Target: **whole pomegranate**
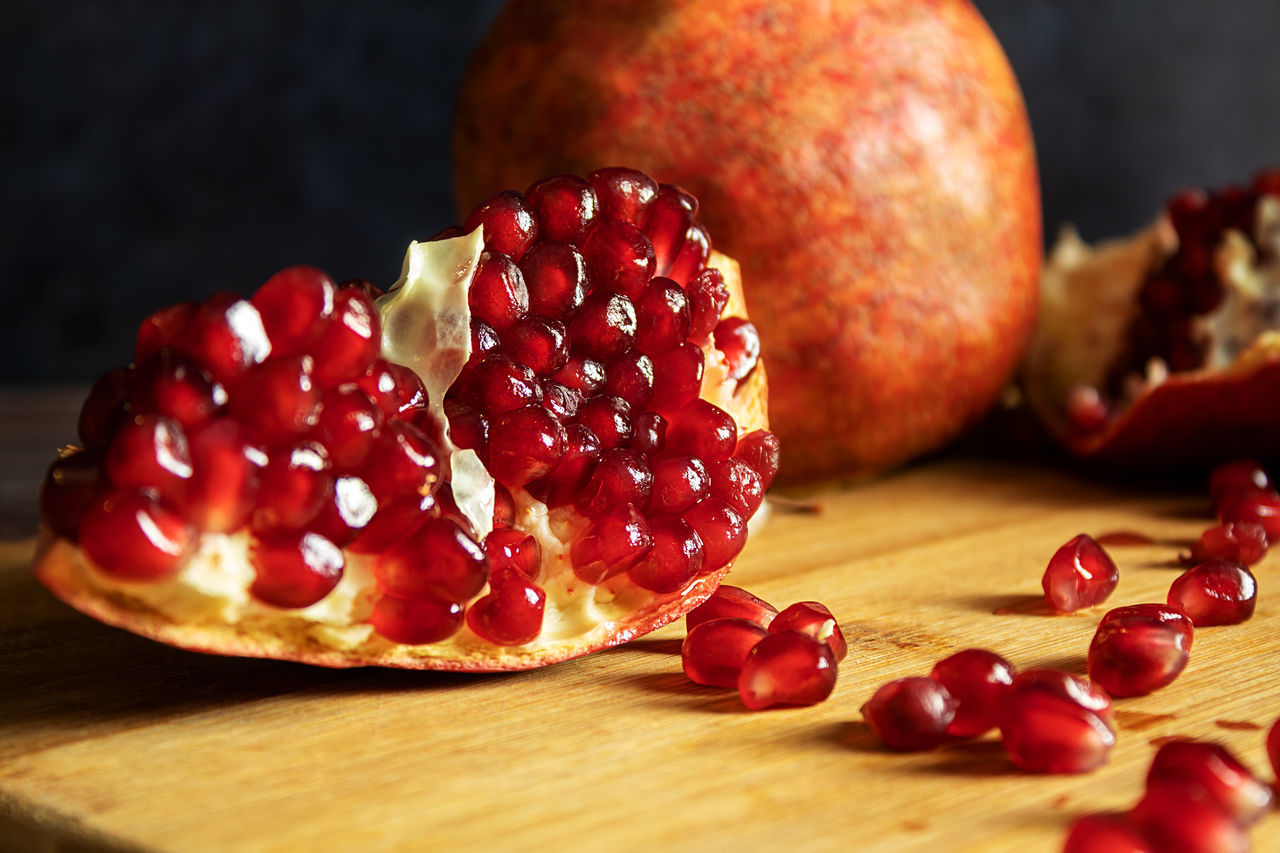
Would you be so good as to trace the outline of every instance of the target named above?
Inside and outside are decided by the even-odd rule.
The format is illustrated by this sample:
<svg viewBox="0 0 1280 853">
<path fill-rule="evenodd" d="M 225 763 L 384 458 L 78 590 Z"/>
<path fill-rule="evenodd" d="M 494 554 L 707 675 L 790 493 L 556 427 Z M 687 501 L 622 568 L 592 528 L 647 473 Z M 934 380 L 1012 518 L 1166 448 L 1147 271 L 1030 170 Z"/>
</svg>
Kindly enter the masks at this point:
<svg viewBox="0 0 1280 853">
<path fill-rule="evenodd" d="M 789 480 L 880 470 L 942 445 L 988 409 L 1019 360 L 1034 322 L 1041 251 L 1039 196 L 1032 140 L 1019 89 L 994 35 L 968 0 L 849 0 L 845 2 L 741 0 L 622 0 L 618 2 L 513 0 L 500 13 L 474 55 L 461 91 L 454 138 L 457 196 L 465 210 L 503 186 L 520 185 L 551 171 L 584 171 L 618 162 L 631 163 L 696 194 L 706 206 L 702 216 L 719 247 L 742 263 L 743 283 L 770 362 L 773 424 L 787 452 L 782 474 Z"/>
</svg>

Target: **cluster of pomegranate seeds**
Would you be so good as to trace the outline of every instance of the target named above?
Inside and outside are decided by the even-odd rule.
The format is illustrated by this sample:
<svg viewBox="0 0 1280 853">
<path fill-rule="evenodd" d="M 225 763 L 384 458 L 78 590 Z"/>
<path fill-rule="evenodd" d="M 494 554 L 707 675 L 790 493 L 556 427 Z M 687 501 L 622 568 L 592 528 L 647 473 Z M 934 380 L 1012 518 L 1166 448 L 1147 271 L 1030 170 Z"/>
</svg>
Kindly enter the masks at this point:
<svg viewBox="0 0 1280 853">
<path fill-rule="evenodd" d="M 1174 681 L 1186 666 L 1193 640 L 1193 623 L 1183 611 L 1172 605 L 1138 604 L 1112 609 L 1101 620 L 1090 645 L 1087 658 L 1089 677 L 1116 698 L 1144 695 L 1167 686 Z"/>
<path fill-rule="evenodd" d="M 1118 584 L 1119 576 L 1115 562 L 1100 544 L 1091 536 L 1082 533 L 1074 537 L 1058 549 L 1051 558 L 1042 577 L 1042 585 L 1047 602 L 1057 612 L 1068 613 L 1100 604 L 1110 596 Z"/>
<path fill-rule="evenodd" d="M 816 602 L 799 602 L 779 612 L 774 606 L 740 588 L 722 584 L 708 600 L 686 615 L 688 633 L 682 647 L 682 662 L 686 675 L 697 684 L 737 689 L 744 705 L 752 710 L 813 705 L 825 700 L 835 687 L 838 662 L 847 655 L 847 643 L 834 617 L 825 606 Z"/>
</svg>

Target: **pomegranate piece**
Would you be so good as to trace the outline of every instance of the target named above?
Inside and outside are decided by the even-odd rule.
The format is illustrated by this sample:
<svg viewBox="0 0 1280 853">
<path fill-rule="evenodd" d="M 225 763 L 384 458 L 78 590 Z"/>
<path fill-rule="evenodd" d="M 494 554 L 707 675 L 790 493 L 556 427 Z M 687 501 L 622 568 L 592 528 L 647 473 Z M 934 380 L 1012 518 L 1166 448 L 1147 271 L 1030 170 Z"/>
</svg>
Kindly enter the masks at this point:
<svg viewBox="0 0 1280 853">
<path fill-rule="evenodd" d="M 728 617 L 702 622 L 690 630 L 683 643 L 681 653 L 684 672 L 694 682 L 701 685 L 731 688 L 737 687 L 743 666 L 752 648 L 769 634 L 759 623 L 747 619 Z"/>
<path fill-rule="evenodd" d="M 1074 537 L 1058 549 L 1050 560 L 1042 579 L 1042 585 L 1046 599 L 1052 608 L 1059 612 L 1068 613 L 1099 604 L 1106 600 L 1114 590 L 1119 580 L 1118 569 L 1109 555 L 1091 536 L 1082 533 Z"/>
<path fill-rule="evenodd" d="M 98 569 L 115 578 L 131 581 L 153 581 L 165 579 L 175 574 L 194 542 L 194 530 L 184 519 L 167 506 L 148 494 L 126 490 L 117 490 L 109 493 L 92 504 L 85 513 L 79 529 L 79 542 L 85 553 Z"/>
<path fill-rule="evenodd" d="M 1207 529 L 1192 546 L 1189 555 L 1183 558 L 1184 563 L 1196 564 L 1212 560 L 1233 560 L 1250 566 L 1266 555 L 1269 545 L 1265 528 L 1255 522 L 1241 521 L 1226 523 Z"/>
<path fill-rule="evenodd" d="M 864 720 L 878 738 L 889 748 L 904 751 L 914 751 L 931 749 L 949 740 L 948 730 L 954 720 L 958 704 L 944 685 L 932 678 L 910 677 L 892 681 L 880 687 L 872 697 L 861 709 Z"/>
<path fill-rule="evenodd" d="M 1054 670 L 1027 670 L 1015 676 L 999 711 L 999 725 L 1005 750 L 1016 767 L 1032 772 L 1059 774 L 1088 772 L 1104 765 L 1115 742 L 1110 698 L 1089 682 Z"/>
<path fill-rule="evenodd" d="M 1144 695 L 1167 686 L 1180 674 L 1187 664 L 1193 637 L 1193 624 L 1186 614 L 1176 607 L 1158 604 L 1140 604 L 1113 609 L 1105 615 L 1098 626 L 1088 651 L 1088 669 L 1090 678 L 1113 696 L 1122 697 Z"/>
<path fill-rule="evenodd" d="M 1001 704 L 1011 685 L 1014 673 L 1012 665 L 1001 656 L 984 649 L 972 648 L 960 651 L 936 663 L 928 676 L 944 686 L 956 703 L 954 718 L 947 728 L 947 735 L 964 738 L 978 736 L 998 726 Z"/>
<path fill-rule="evenodd" d="M 744 589 L 722 583 L 709 598 L 686 614 L 686 627 L 689 632 L 702 623 L 715 619 L 730 618 L 739 618 L 751 621 L 767 629 L 779 612 L 774 606 Z"/>
<path fill-rule="evenodd" d="M 1146 779 L 1147 791 L 1162 786 L 1189 788 L 1201 794 L 1206 801 L 1220 809 L 1242 825 L 1247 825 L 1261 818 L 1271 807 L 1273 796 L 1270 786 L 1260 781 L 1225 747 L 1216 743 L 1187 740 L 1176 740 L 1162 744 L 1153 758 Z"/>
<path fill-rule="evenodd" d="M 340 548 L 326 538 L 316 533 L 285 530 L 259 534 L 255 539 L 249 556 L 255 571 L 255 578 L 250 588 L 251 595 L 262 603 L 281 608 L 303 608 L 322 600 L 340 582 L 345 566 L 345 559 Z"/>
<path fill-rule="evenodd" d="M 828 645 L 799 632 L 788 631 L 768 635 L 753 647 L 742 667 L 737 686 L 743 704 L 752 711 L 774 707 L 811 706 L 825 700 L 833 691 L 837 676 L 837 663 Z"/>
<path fill-rule="evenodd" d="M 1212 560 L 1190 569 L 1173 581 L 1168 594 L 1168 604 L 1185 612 L 1195 626 L 1199 627 L 1240 623 L 1252 617 L 1256 605 L 1257 589 L 1255 577 L 1243 563 L 1230 560 Z"/>
<path fill-rule="evenodd" d="M 1064 844 L 1062 853 L 1156 853 L 1155 849 L 1146 839 L 1142 832 L 1124 816 L 1105 814 L 1086 814 L 1073 821 Z"/>
<path fill-rule="evenodd" d="M 1157 851 L 1177 851 L 1181 853 L 1245 853 L 1250 847 L 1245 831 L 1231 816 L 1210 802 L 1201 791 L 1185 786 L 1162 786 L 1148 790 L 1130 813 L 1129 819 Z"/>
<path fill-rule="evenodd" d="M 789 606 L 777 614 L 767 627 L 770 633 L 792 630 L 808 635 L 819 641 L 825 642 L 830 648 L 837 663 L 847 656 L 847 643 L 838 623 L 829 609 L 823 604 L 813 601 L 802 601 Z"/>
</svg>

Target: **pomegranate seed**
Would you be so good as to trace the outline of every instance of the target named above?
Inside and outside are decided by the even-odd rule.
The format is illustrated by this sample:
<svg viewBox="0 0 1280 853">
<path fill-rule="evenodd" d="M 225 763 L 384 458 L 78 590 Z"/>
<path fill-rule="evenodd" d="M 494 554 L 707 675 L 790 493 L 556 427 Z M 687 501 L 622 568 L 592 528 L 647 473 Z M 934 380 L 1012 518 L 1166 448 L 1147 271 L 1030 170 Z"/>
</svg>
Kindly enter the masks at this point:
<svg viewBox="0 0 1280 853">
<path fill-rule="evenodd" d="M 701 347 L 710 341 L 713 331 L 718 324 L 729 299 L 729 291 L 722 274 L 716 269 L 705 269 L 689 281 L 686 288 L 689 296 L 690 314 L 690 324 L 689 341 Z"/>
<path fill-rule="evenodd" d="M 137 368 L 133 375 L 130 402 L 134 413 L 153 413 L 170 417 L 186 429 L 205 423 L 220 412 L 227 402 L 227 394 L 221 385 L 214 383 L 196 363 L 165 348 Z"/>
<path fill-rule="evenodd" d="M 562 422 L 570 421 L 576 417 L 583 400 L 582 394 L 553 380 L 548 379 L 541 382 L 542 394 L 542 400 L 541 405 L 550 413 Z"/>
<path fill-rule="evenodd" d="M 1272 767 L 1273 773 L 1277 778 L 1280 778 L 1280 719 L 1278 719 L 1269 730 L 1266 742 L 1266 749 Z"/>
<path fill-rule="evenodd" d="M 713 463 L 709 468 L 710 484 L 710 492 L 716 499 L 728 504 L 745 518 L 751 518 L 763 502 L 764 490 L 760 476 L 744 459 L 734 457 Z"/>
<path fill-rule="evenodd" d="M 1026 771 L 1045 773 L 1079 773 L 1088 772 L 1104 764 L 1115 741 L 1110 700 L 1089 682 L 1053 670 L 1028 670 L 1015 676 L 1000 709 L 999 724 L 1005 749 L 1014 765 Z"/>
<path fill-rule="evenodd" d="M 78 433 L 84 446 L 89 449 L 100 450 L 106 447 L 117 430 L 132 414 L 129 403 L 133 372 L 128 368 L 115 368 L 105 373 L 95 381 L 80 410 L 78 422 Z"/>
<path fill-rule="evenodd" d="M 272 357 L 304 355 L 314 350 L 334 312 L 337 291 L 333 281 L 321 270 L 305 266 L 292 266 L 277 272 L 255 292 L 250 301 L 257 310 L 271 347 Z"/>
<path fill-rule="evenodd" d="M 329 460 L 322 447 L 309 441 L 271 453 L 266 467 L 261 470 L 257 500 L 252 515 L 252 528 L 259 532 L 278 527 L 298 529 L 307 525 L 320 511 L 327 501 L 332 499 L 333 480 L 329 472 Z"/>
<path fill-rule="evenodd" d="M 1252 617 L 1256 604 L 1257 593 L 1256 580 L 1248 568 L 1240 562 L 1229 560 L 1214 560 L 1189 569 L 1172 583 L 1168 596 L 1168 604 L 1185 612 L 1193 624 L 1200 627 L 1241 623 Z"/>
<path fill-rule="evenodd" d="M 587 177 L 595 191 L 599 204 L 601 218 L 625 221 L 641 228 L 646 226 L 651 205 L 658 192 L 658 185 L 652 178 L 641 172 L 629 168 L 609 167 L 596 170 Z"/>
<path fill-rule="evenodd" d="M 759 334 L 753 323 L 741 318 L 729 318 L 717 325 L 714 332 L 715 347 L 723 353 L 728 371 L 731 378 L 738 381 L 745 379 L 754 369 L 759 360 L 760 350 Z"/>
<path fill-rule="evenodd" d="M 635 417 L 633 424 L 634 434 L 631 444 L 631 449 L 647 454 L 661 450 L 665 447 L 666 421 L 662 416 L 654 412 L 643 412 Z"/>
<path fill-rule="evenodd" d="M 552 377 L 556 381 L 586 396 L 594 393 L 601 388 L 606 380 L 605 367 L 598 361 L 580 354 L 571 354 L 570 359 L 563 368 Z"/>
<path fill-rule="evenodd" d="M 826 643 L 831 649 L 837 663 L 847 656 L 847 643 L 838 623 L 829 609 L 823 604 L 813 601 L 804 601 L 790 605 L 779 613 L 769 626 L 770 634 L 786 630 L 794 630 Z"/>
<path fill-rule="evenodd" d="M 774 434 L 766 430 L 755 430 L 739 439 L 734 455 L 742 459 L 754 469 L 760 477 L 762 489 L 767 490 L 772 483 L 780 467 L 780 443 Z"/>
<path fill-rule="evenodd" d="M 545 480 L 545 503 L 554 508 L 574 502 L 584 492 L 586 485 L 594 471 L 600 452 L 599 441 L 591 431 L 577 424 L 571 424 L 565 428 L 566 438 L 564 454 L 553 471 Z"/>
<path fill-rule="evenodd" d="M 1076 819 L 1071 825 L 1061 853 L 1155 853 L 1140 831 L 1123 816 L 1100 814 L 1088 814 Z"/>
<path fill-rule="evenodd" d="M 627 572 L 631 581 L 641 588 L 661 593 L 674 592 L 682 588 L 700 573 L 703 563 L 703 544 L 697 532 L 686 522 L 678 516 L 663 515 L 650 518 L 650 529 L 653 539 L 653 547 Z"/>
<path fill-rule="evenodd" d="M 146 414 L 135 416 L 120 426 L 108 447 L 103 461 L 105 473 L 115 487 L 125 489 L 155 489 L 164 497 L 172 500 L 181 498 L 192 475 L 192 463 L 187 438 L 182 428 L 175 420 L 158 415 Z"/>
<path fill-rule="evenodd" d="M 384 414 L 368 395 L 356 385 L 348 384 L 327 390 L 322 394 L 319 414 L 309 436 L 324 447 L 335 468 L 345 470 L 357 468 L 365 461 L 375 442 L 378 432 L 384 423 Z"/>
<path fill-rule="evenodd" d="M 957 702 L 940 682 L 926 677 L 908 677 L 885 683 L 860 710 L 871 731 L 888 747 L 903 751 L 914 751 L 931 749 L 947 741 L 949 728 L 956 714 Z"/>
<path fill-rule="evenodd" d="M 737 427 L 733 417 L 713 403 L 699 398 L 689 403 L 672 420 L 666 435 L 668 449 L 686 452 L 699 457 L 709 463 L 730 457 L 737 443 Z"/>
<path fill-rule="evenodd" d="M 929 676 L 943 685 L 956 701 L 955 715 L 947 730 L 949 736 L 965 738 L 979 736 L 997 726 L 1000 706 L 1012 682 L 1014 671 L 1012 665 L 1001 656 L 984 649 L 971 648 L 960 651 L 936 663 Z"/>
<path fill-rule="evenodd" d="M 653 484 L 647 509 L 652 513 L 680 513 L 707 495 L 709 484 L 707 469 L 700 459 L 688 455 L 668 452 L 660 452 L 652 455 L 650 461 L 653 478 Z"/>
<path fill-rule="evenodd" d="M 314 365 L 314 377 L 322 388 L 328 388 L 343 382 L 356 380 L 377 361 L 381 342 L 380 317 L 372 301 L 367 295 L 356 289 L 342 289 L 336 295 L 333 319 L 325 325 L 314 351 L 322 356 Z"/>
<path fill-rule="evenodd" d="M 576 248 L 565 243 L 551 242 L 539 242 L 530 249 L 519 265 L 527 287 L 530 311 L 552 319 L 564 319 L 578 309 L 585 299 L 587 291 L 587 270 L 585 260 Z"/>
<path fill-rule="evenodd" d="M 504 335 L 503 348 L 512 358 L 522 363 L 539 376 L 548 376 L 560 370 L 568 361 L 569 353 L 566 328 L 561 322 L 530 315 L 511 326 Z"/>
<path fill-rule="evenodd" d="M 81 450 L 61 457 L 50 465 L 40 489 L 39 502 L 41 519 L 57 536 L 74 541 L 78 540 L 79 530 L 85 513 L 104 496 L 110 485 L 103 472 L 101 454 L 95 451 Z"/>
<path fill-rule="evenodd" d="M 1216 512 L 1222 501 L 1230 494 L 1238 492 L 1250 493 L 1270 490 L 1273 485 L 1266 471 L 1254 460 L 1238 460 L 1218 466 L 1211 472 L 1209 480 L 1209 493 L 1212 506 Z"/>
<path fill-rule="evenodd" d="M 308 526 L 336 539 L 353 553 L 379 554 L 417 531 L 426 521 L 437 505 L 435 497 L 411 495 L 380 506 L 362 479 L 351 477 L 335 479 L 333 498 L 326 502 L 319 515 Z"/>
<path fill-rule="evenodd" d="M 192 546 L 195 534 L 191 526 L 176 513 L 152 496 L 136 491 L 116 490 L 107 494 L 92 505 L 85 514 L 79 532 L 79 542 L 86 555 L 99 570 L 120 580 L 137 581 L 156 581 L 170 577 L 176 572 Z"/>
<path fill-rule="evenodd" d="M 229 293 L 217 293 L 200 306 L 175 343 L 175 348 L 200 364 L 211 376 L 213 380 L 227 386 L 250 367 L 264 361 L 271 352 L 271 346 L 257 308 L 249 302 Z"/>
<path fill-rule="evenodd" d="M 1205 800 L 1201 792 L 1186 787 L 1160 786 L 1147 792 L 1130 813 L 1130 820 L 1157 851 L 1177 851 L 1181 853 L 1245 853 L 1249 848 L 1248 838 L 1243 829 L 1227 814 Z"/>
<path fill-rule="evenodd" d="M 1216 743 L 1187 740 L 1174 740 L 1161 745 L 1152 760 L 1146 782 L 1148 790 L 1163 786 L 1190 788 L 1202 794 L 1209 803 L 1220 809 L 1242 825 L 1251 824 L 1266 814 L 1271 807 L 1273 796 L 1270 786 L 1260 781 L 1225 747 Z"/>
<path fill-rule="evenodd" d="M 489 419 L 471 407 L 452 398 L 445 398 L 444 409 L 449 425 L 449 433 L 451 441 L 460 448 L 475 450 L 481 461 L 488 465 L 488 445 L 490 426 Z"/>
<path fill-rule="evenodd" d="M 1189 555 L 1183 558 L 1184 562 L 1195 564 L 1211 560 L 1231 560 L 1251 565 L 1259 561 L 1267 552 L 1269 545 L 1265 529 L 1259 524 L 1246 521 L 1225 523 L 1205 530 L 1197 542 L 1192 545 Z"/>
<path fill-rule="evenodd" d="M 712 498 L 701 501 L 683 512 L 682 517 L 696 531 L 703 542 L 704 552 L 703 575 L 707 574 L 728 565 L 741 551 L 747 540 L 747 528 L 745 520 L 732 508 Z"/>
<path fill-rule="evenodd" d="M 741 588 L 722 583 L 709 598 L 686 615 L 686 627 L 689 632 L 699 625 L 714 619 L 737 618 L 749 620 L 767 629 L 779 612 L 774 606 Z"/>
<path fill-rule="evenodd" d="M 439 642 L 458 632 L 464 622 L 464 605 L 456 602 L 444 601 L 428 596 L 405 599 L 383 594 L 375 603 L 369 620 L 377 634 L 393 642 L 411 645 L 424 645 Z"/>
<path fill-rule="evenodd" d="M 541 180 L 529 187 L 525 194 L 527 202 L 537 220 L 540 237 L 546 240 L 580 244 L 594 224 L 598 210 L 598 200 L 590 183 L 580 177 L 571 175 L 559 175 Z"/>
<path fill-rule="evenodd" d="M 189 443 L 193 472 L 180 504 L 183 515 L 202 531 L 228 533 L 239 529 L 249 522 L 253 509 L 261 471 L 268 461 L 266 454 L 251 441 L 246 428 L 230 418 L 218 418 L 198 429 L 190 436 Z"/>
<path fill-rule="evenodd" d="M 465 394 L 484 413 L 497 415 L 540 403 L 542 391 L 536 375 L 529 367 L 516 361 L 503 353 L 485 357 L 475 365 Z"/>
<path fill-rule="evenodd" d="M 1273 489 L 1259 491 L 1237 491 L 1228 493 L 1220 502 L 1218 508 L 1218 518 L 1222 523 L 1237 522 L 1251 522 L 1259 524 L 1265 529 L 1269 541 L 1280 537 L 1280 494 Z"/>
<path fill-rule="evenodd" d="M 318 417 L 320 401 L 320 389 L 313 380 L 314 360 L 309 356 L 294 356 L 257 365 L 244 373 L 231 390 L 230 411 L 233 416 L 265 438 L 302 435 L 313 427 Z"/>
<path fill-rule="evenodd" d="M 523 274 L 512 258 L 498 251 L 484 251 L 481 256 L 468 293 L 468 303 L 474 320 L 480 320 L 499 333 L 503 333 L 529 312 L 529 295 Z"/>
<path fill-rule="evenodd" d="M 472 631 L 482 638 L 499 645 L 508 646 L 522 645 L 534 641 L 541 631 L 546 599 L 545 592 L 519 572 L 511 569 L 499 569 L 494 572 L 490 592 L 476 601 L 468 610 L 465 620 Z"/>
<path fill-rule="evenodd" d="M 272 531 L 257 535 L 251 547 L 250 560 L 255 570 L 255 578 L 248 591 L 259 602 L 280 608 L 303 608 L 322 600 L 341 580 L 345 563 L 342 551 L 328 539 L 315 533 L 300 531 Z"/>
<path fill-rule="evenodd" d="M 667 275 L 673 264 L 697 213 L 698 203 L 694 197 L 679 187 L 671 184 L 661 184 L 650 210 L 650 216 L 645 230 L 654 248 L 656 260 L 656 271 L 658 275 Z"/>
<path fill-rule="evenodd" d="M 427 393 L 420 377 L 410 368 L 378 358 L 366 373 L 355 380 L 355 384 L 369 396 L 379 408 L 385 418 L 389 419 L 409 409 L 425 407 L 429 404 Z"/>
<path fill-rule="evenodd" d="M 637 317 L 634 305 L 625 295 L 601 290 L 590 293 L 569 324 L 569 331 L 573 337 L 575 346 L 588 356 L 607 362 L 622 355 L 631 347 L 637 326 Z"/>
<path fill-rule="evenodd" d="M 1047 602 L 1057 611 L 1067 613 L 1094 606 L 1106 600 L 1114 590 L 1119 580 L 1118 570 L 1114 562 L 1102 547 L 1091 536 L 1082 533 L 1071 539 L 1057 550 L 1049 562 L 1042 579 L 1042 584 Z"/>
<path fill-rule="evenodd" d="M 683 669 L 689 679 L 700 685 L 730 688 L 737 687 L 742 668 L 752 648 L 769 634 L 759 623 L 741 618 L 718 618 L 700 624 L 690 630 L 683 643 L 681 652 Z"/>
<path fill-rule="evenodd" d="M 565 427 L 541 407 L 534 405 L 508 412 L 497 418 L 491 426 L 489 438 L 489 472 L 501 483 L 509 487 L 522 486 L 549 473 L 564 454 L 567 438 Z"/>
<path fill-rule="evenodd" d="M 806 706 L 816 704 L 826 699 L 834 689 L 837 675 L 837 665 L 829 646 L 799 632 L 781 632 L 767 636 L 754 646 L 743 665 L 737 686 L 744 705 L 753 711 L 782 706 Z"/>
<path fill-rule="evenodd" d="M 623 447 L 631 441 L 634 433 L 630 417 L 631 411 L 630 405 L 622 398 L 610 395 L 603 395 L 588 399 L 580 405 L 578 412 L 578 422 L 596 435 L 602 448 Z"/>
<path fill-rule="evenodd" d="M 634 301 L 644 292 L 655 270 L 654 250 L 649 240 L 640 229 L 628 222 L 617 220 L 606 220 L 596 226 L 583 247 L 582 253 L 586 261 L 588 272 L 594 287 L 623 294 Z"/>
<path fill-rule="evenodd" d="M 145 318 L 140 325 L 135 341 L 134 364 L 142 364 L 147 361 L 163 348 L 173 348 L 198 310 L 197 303 L 185 301 L 159 310 Z"/>
<path fill-rule="evenodd" d="M 516 506 L 509 490 L 499 484 L 495 484 L 493 523 L 495 529 L 510 528 L 515 522 Z M 494 559 L 491 553 L 490 560 Z"/>
<path fill-rule="evenodd" d="M 600 454 L 598 462 L 578 497 L 577 506 L 582 513 L 591 517 L 597 517 L 608 512 L 620 504 L 634 504 L 642 507 L 649 502 L 653 485 L 653 474 L 647 459 L 633 451 L 615 448 L 603 450 Z"/>
<path fill-rule="evenodd" d="M 638 297 L 637 306 L 639 317 L 634 345 L 637 349 L 652 356 L 674 349 L 688 338 L 690 326 L 690 311 L 685 291 L 673 280 L 663 277 L 654 277 Z"/>
<path fill-rule="evenodd" d="M 595 584 L 626 571 L 653 547 L 654 540 L 649 523 L 633 504 L 624 504 L 613 508 L 593 522 L 584 535 L 571 545 L 571 558 L 575 574 L 585 582 Z"/>
<path fill-rule="evenodd" d="M 401 498 L 434 495 L 441 476 L 440 465 L 440 452 L 435 443 L 419 429 L 404 421 L 392 421 L 385 426 L 358 473 L 380 503 L 389 503 Z"/>
<path fill-rule="evenodd" d="M 695 222 L 686 231 L 683 244 L 673 260 L 667 275 L 679 284 L 684 285 L 703 268 L 710 254 L 711 248 L 710 236 L 704 226 Z"/>
<path fill-rule="evenodd" d="M 484 548 L 492 571 L 507 570 L 517 571 L 530 580 L 536 579 L 540 567 L 541 553 L 538 541 L 531 535 L 521 530 L 507 528 L 493 530 L 485 539 Z"/>
<path fill-rule="evenodd" d="M 428 519 L 415 531 L 375 557 L 373 564 L 374 575 L 382 592 L 401 598 L 432 596 L 448 601 L 466 602 L 479 593 L 488 581 L 488 562 L 484 551 L 454 520 L 438 517 Z"/>
<path fill-rule="evenodd" d="M 471 212 L 462 225 L 463 233 L 469 233 L 482 226 L 485 246 L 490 251 L 502 253 L 518 261 L 529 248 L 537 237 L 537 223 L 532 211 L 521 194 L 514 191 L 504 191 L 488 199 Z"/>
<path fill-rule="evenodd" d="M 653 395 L 654 375 L 654 366 L 652 360 L 643 353 L 634 349 L 613 362 L 607 367 L 605 387 L 608 393 L 624 399 L 634 409 L 641 410 L 647 405 Z"/>
<path fill-rule="evenodd" d="M 1144 695 L 1167 686 L 1182 672 L 1188 660 L 1193 634 L 1192 623 L 1180 610 L 1160 604 L 1140 604 L 1115 609 L 1107 613 L 1100 622 L 1088 651 L 1088 669 L 1090 678 L 1113 696 L 1122 697 Z"/>
<path fill-rule="evenodd" d="M 686 343 L 653 358 L 654 370 L 654 380 L 651 407 L 673 418 L 680 410 L 699 397 L 704 369 L 704 355 L 701 349 L 690 343 Z"/>
</svg>

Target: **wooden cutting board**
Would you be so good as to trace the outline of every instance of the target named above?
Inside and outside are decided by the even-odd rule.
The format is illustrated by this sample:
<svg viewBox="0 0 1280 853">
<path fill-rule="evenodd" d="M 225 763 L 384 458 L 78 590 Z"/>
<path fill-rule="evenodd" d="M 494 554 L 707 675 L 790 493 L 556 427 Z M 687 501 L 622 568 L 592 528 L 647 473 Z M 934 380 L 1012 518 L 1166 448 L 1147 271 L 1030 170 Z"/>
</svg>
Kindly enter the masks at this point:
<svg viewBox="0 0 1280 853">
<path fill-rule="evenodd" d="M 111 846 L 160 850 L 726 850 L 1058 850 L 1071 817 L 1092 810 L 1122 810 L 1136 801 L 1154 744 L 1173 734 L 1220 740 L 1266 777 L 1265 728 L 1280 715 L 1279 554 L 1256 567 L 1263 594 L 1252 622 L 1198 632 L 1189 667 L 1175 684 L 1152 696 L 1118 701 L 1119 742 L 1107 767 L 1084 776 L 1034 777 L 1011 768 L 994 736 L 926 753 L 898 755 L 882 749 L 860 719 L 859 706 L 887 679 L 928 672 L 934 661 L 968 645 L 992 648 L 1022 667 L 1051 666 L 1079 673 L 1100 611 L 1073 616 L 1048 616 L 1039 605 L 1039 578 L 1052 551 L 1075 533 L 1132 530 L 1154 537 L 1158 544 L 1112 548 L 1123 577 L 1110 605 L 1164 600 L 1178 550 L 1207 524 L 1205 498 L 1189 487 L 1154 489 L 1092 483 L 1060 470 L 950 457 L 864 486 L 819 494 L 821 513 L 779 511 L 743 554 L 730 579 L 780 605 L 807 598 L 827 602 L 841 622 L 852 647 L 833 697 L 817 707 L 750 713 L 731 692 L 694 686 L 680 672 L 681 624 L 626 646 L 545 670 L 502 676 L 464 676 L 376 670 L 330 671 L 274 662 L 216 658 L 170 649 L 94 623 L 58 603 L 26 573 L 30 541 L 0 547 L 0 848 L 18 850 Z M 1256 850 L 1280 850 L 1280 818 L 1272 814 L 1251 831 Z"/>
</svg>

